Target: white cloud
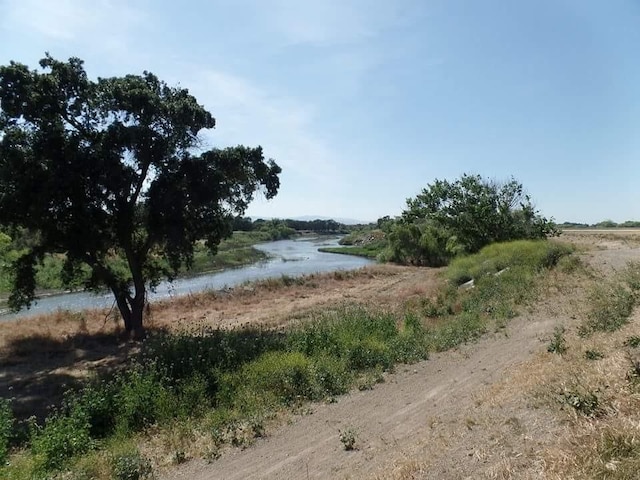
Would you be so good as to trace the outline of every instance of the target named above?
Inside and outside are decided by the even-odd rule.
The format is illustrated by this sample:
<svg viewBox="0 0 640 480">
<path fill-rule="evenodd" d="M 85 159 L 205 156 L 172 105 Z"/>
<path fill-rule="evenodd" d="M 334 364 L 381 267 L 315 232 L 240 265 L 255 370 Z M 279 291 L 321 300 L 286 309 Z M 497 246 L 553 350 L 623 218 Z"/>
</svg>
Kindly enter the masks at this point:
<svg viewBox="0 0 640 480">
<path fill-rule="evenodd" d="M 217 119 L 216 129 L 207 140 L 214 146 L 239 144 L 262 145 L 267 156 L 274 157 L 283 168 L 319 182 L 334 180 L 338 170 L 336 164 L 339 155 L 315 134 L 313 107 L 296 102 L 290 98 L 273 94 L 243 78 L 224 72 L 212 70 L 204 70 L 190 76 L 189 88 L 199 101 L 205 105 Z"/>
<path fill-rule="evenodd" d="M 95 0 L 91 1 L 75 0 L 4 0 L 1 5 L 4 16 L 0 24 L 4 30 L 29 37 L 40 36 L 52 42 L 69 43 L 77 44 L 82 43 L 98 47 L 102 50 L 119 51 L 126 49 L 129 38 L 128 34 L 132 27 L 142 22 L 144 16 L 127 2 L 120 0 Z"/>
</svg>

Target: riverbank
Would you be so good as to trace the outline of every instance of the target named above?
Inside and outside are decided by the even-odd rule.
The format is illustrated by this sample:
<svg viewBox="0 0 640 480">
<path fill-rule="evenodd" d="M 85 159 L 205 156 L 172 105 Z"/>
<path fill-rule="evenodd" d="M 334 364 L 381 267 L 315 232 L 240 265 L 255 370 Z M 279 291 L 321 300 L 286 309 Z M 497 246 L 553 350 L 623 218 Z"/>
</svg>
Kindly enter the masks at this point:
<svg viewBox="0 0 640 480">
<path fill-rule="evenodd" d="M 148 295 L 148 299 L 151 304 L 163 299 L 194 294 L 202 291 L 226 289 L 247 282 L 282 276 L 293 277 L 318 272 L 355 269 L 372 263 L 371 261 L 360 257 L 328 254 L 318 252 L 318 247 L 337 244 L 338 237 L 301 237 L 294 240 L 282 240 L 261 243 L 252 247 L 266 255 L 267 260 L 244 266 L 194 276 L 175 279 L 173 282 L 161 282 Z M 77 292 L 64 295 L 45 298 L 38 301 L 31 309 L 0 317 L 0 321 L 12 321 L 16 319 L 63 310 L 78 312 L 88 309 L 109 308 L 115 303 L 111 293 L 95 294 L 88 292 Z"/>
<path fill-rule="evenodd" d="M 273 232 L 263 231 L 237 231 L 229 238 L 221 242 L 215 255 L 210 252 L 202 242 L 197 243 L 195 248 L 193 262 L 190 268 L 184 268 L 178 273 L 177 278 L 187 278 L 203 274 L 252 264 L 269 258 L 267 253 L 254 247 L 258 244 L 289 237 L 290 236 L 274 238 Z M 37 267 L 36 282 L 36 297 L 41 298 L 53 295 L 59 295 L 82 290 L 83 277 L 74 282 L 71 289 L 61 283 L 64 255 L 50 255 L 45 257 L 43 264 Z M 8 285 L 0 282 L 0 308 L 4 307 L 9 294 Z M 90 274 L 86 270 L 85 275 Z M 113 259 L 117 262 L 121 260 Z"/>
</svg>

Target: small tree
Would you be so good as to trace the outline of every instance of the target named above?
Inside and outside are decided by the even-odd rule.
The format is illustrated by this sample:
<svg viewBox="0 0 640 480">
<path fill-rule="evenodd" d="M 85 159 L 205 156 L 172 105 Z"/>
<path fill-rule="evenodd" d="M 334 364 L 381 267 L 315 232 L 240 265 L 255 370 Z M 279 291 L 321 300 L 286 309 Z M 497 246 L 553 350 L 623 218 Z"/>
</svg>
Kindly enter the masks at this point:
<svg viewBox="0 0 640 480">
<path fill-rule="evenodd" d="M 438 266 L 447 263 L 449 259 L 459 253 L 474 253 L 489 243 L 508 240 L 544 238 L 557 233 L 554 223 L 539 215 L 522 185 L 514 179 L 501 183 L 485 180 L 480 175 L 465 175 L 455 181 L 437 180 L 414 198 L 407 200 L 407 208 L 399 219 L 392 227 L 389 235 L 390 245 L 390 258 L 413 264 Z"/>
<path fill-rule="evenodd" d="M 0 225 L 29 228 L 36 241 L 14 264 L 14 283 L 9 304 L 16 309 L 34 300 L 35 266 L 46 253 L 66 253 L 65 279 L 73 278 L 83 263 L 91 268 L 91 277 L 87 284 L 90 289 L 109 288 L 113 293 L 127 333 L 144 334 L 143 317 L 147 287 L 175 274 L 182 265 L 192 263 L 194 243 L 202 238 L 214 253 L 220 241 L 231 234 L 233 217 L 243 214 L 256 191 L 261 189 L 269 199 L 278 192 L 280 168 L 271 160 L 265 162 L 261 148 L 238 147 L 200 151 L 199 131 L 215 127 L 215 120 L 186 89 L 170 87 L 150 73 L 89 81 L 80 59 L 72 58 L 67 62 L 57 61 L 47 54 L 40 62 L 42 73 L 15 62 L 0 68 Z M 113 259 L 119 257 L 126 263 L 125 272 L 115 267 Z"/>
</svg>

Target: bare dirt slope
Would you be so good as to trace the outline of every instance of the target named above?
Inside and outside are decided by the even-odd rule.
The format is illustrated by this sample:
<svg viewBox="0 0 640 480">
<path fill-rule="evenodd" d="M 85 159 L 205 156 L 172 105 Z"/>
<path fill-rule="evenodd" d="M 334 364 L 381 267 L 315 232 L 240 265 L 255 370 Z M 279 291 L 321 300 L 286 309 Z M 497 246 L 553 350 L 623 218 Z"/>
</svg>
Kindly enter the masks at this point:
<svg viewBox="0 0 640 480">
<path fill-rule="evenodd" d="M 575 324 L 577 307 L 583 293 L 580 285 L 550 286 L 538 305 L 512 321 L 506 329 L 491 333 L 478 342 L 451 352 L 434 355 L 426 362 L 400 368 L 372 391 L 356 392 L 341 398 L 334 404 L 312 406 L 312 413 L 300 415 L 245 450 L 233 450 L 211 464 L 193 461 L 164 474 L 164 478 L 215 479 L 273 479 L 394 478 L 398 479 L 485 478 L 545 478 L 540 452 L 552 441 L 560 425 L 544 411 L 531 408 L 531 400 L 524 397 L 518 389 L 522 381 L 525 362 L 544 351 L 555 326 Z M 640 257 L 638 241 L 607 236 L 567 233 L 565 239 L 585 246 L 584 259 L 597 270 L 606 273 Z M 352 427 L 357 433 L 357 451 L 344 451 L 338 432 Z M 511 383 L 512 377 L 517 375 L 520 383 Z"/>
</svg>

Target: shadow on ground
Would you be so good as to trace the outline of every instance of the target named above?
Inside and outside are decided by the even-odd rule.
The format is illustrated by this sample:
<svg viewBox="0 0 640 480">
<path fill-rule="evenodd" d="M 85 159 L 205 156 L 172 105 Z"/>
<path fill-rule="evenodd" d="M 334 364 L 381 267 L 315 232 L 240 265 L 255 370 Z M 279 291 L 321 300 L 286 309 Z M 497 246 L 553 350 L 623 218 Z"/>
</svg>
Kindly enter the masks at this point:
<svg viewBox="0 0 640 480">
<path fill-rule="evenodd" d="M 80 332 L 56 339 L 46 335 L 35 334 L 7 340 L 0 354 L 0 397 L 11 399 L 13 409 L 17 419 L 21 420 L 34 415 L 40 422 L 54 406 L 60 405 L 65 391 L 78 386 L 91 375 L 104 375 L 126 362 L 139 348 L 139 344 L 124 340 L 115 333 L 88 333 Z"/>
</svg>

